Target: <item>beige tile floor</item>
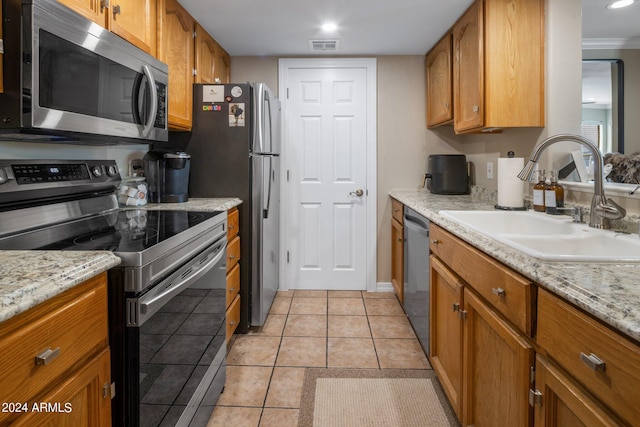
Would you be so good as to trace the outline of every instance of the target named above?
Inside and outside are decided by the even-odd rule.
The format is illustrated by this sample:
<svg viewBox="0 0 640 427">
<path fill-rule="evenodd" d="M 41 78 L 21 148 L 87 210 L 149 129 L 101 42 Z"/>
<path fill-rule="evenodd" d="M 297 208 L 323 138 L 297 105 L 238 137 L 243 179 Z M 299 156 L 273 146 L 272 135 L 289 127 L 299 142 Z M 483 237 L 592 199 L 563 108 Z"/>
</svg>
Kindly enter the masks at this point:
<svg viewBox="0 0 640 427">
<path fill-rule="evenodd" d="M 393 293 L 371 293 L 356 291 L 288 291 L 278 293 L 264 326 L 260 328 L 252 328 L 248 334 L 236 336 L 227 358 L 227 379 L 225 388 L 207 426 L 242 427 L 297 426 L 305 367 L 397 369 L 431 369 L 429 363 L 400 304 Z"/>
</svg>

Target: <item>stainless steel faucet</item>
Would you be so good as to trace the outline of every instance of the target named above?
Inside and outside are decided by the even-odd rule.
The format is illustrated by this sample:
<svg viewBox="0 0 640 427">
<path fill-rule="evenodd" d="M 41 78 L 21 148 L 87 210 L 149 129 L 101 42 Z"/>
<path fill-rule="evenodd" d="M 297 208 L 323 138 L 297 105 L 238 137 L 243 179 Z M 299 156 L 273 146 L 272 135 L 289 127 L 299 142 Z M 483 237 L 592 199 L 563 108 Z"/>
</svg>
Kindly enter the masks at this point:
<svg viewBox="0 0 640 427">
<path fill-rule="evenodd" d="M 518 176 L 521 180 L 528 181 L 533 173 L 536 164 L 543 150 L 556 142 L 565 141 L 577 142 L 584 146 L 590 151 L 594 158 L 594 195 L 592 200 L 591 207 L 589 226 L 594 228 L 609 229 L 611 228 L 610 220 L 623 218 L 626 214 L 626 210 L 616 203 L 611 199 L 607 199 L 604 194 L 603 157 L 598 147 L 589 140 L 579 135 L 571 134 L 560 134 L 549 137 L 537 144 L 533 149 L 528 162 Z"/>
</svg>

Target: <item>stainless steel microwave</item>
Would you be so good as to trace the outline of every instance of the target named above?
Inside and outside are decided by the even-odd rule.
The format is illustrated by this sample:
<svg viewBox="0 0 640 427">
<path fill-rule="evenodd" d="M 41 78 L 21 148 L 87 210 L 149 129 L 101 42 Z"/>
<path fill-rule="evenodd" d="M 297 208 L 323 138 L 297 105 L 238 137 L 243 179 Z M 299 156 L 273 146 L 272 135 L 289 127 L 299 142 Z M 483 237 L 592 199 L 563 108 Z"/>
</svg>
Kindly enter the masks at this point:
<svg viewBox="0 0 640 427">
<path fill-rule="evenodd" d="M 0 140 L 38 140 L 87 143 L 143 143 L 168 140 L 167 115 L 168 66 L 119 37 L 54 0 L 3 0 L 4 34 L 4 92 L 0 94 Z"/>
</svg>

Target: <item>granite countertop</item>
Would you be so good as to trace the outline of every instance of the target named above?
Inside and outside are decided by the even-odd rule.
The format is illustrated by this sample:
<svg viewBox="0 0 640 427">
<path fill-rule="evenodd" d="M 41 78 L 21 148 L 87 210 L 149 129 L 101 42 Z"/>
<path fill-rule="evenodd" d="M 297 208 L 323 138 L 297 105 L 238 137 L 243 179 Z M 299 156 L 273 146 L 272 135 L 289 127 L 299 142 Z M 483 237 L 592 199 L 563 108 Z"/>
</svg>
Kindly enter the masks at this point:
<svg viewBox="0 0 640 427">
<path fill-rule="evenodd" d="M 0 323 L 101 273 L 120 264 L 120 258 L 107 251 L 0 251 Z M 239 198 L 218 198 L 214 199 L 196 198 L 183 203 L 150 204 L 142 207 L 137 207 L 133 209 L 210 211 L 227 210 L 243 203 Z"/>
<path fill-rule="evenodd" d="M 459 195 L 453 196 L 435 195 L 423 190 L 394 190 L 389 195 L 423 215 L 433 222 L 522 274 L 536 283 L 569 301 L 635 341 L 640 342 L 640 287 L 637 282 L 640 272 L 640 264 L 586 263 L 571 263 L 549 262 L 538 260 L 439 215 L 439 210 L 494 210 L 494 205 L 480 195 Z"/>
<path fill-rule="evenodd" d="M 121 263 L 120 258 L 106 251 L 0 251 L 0 323 L 41 303 Z"/>
</svg>

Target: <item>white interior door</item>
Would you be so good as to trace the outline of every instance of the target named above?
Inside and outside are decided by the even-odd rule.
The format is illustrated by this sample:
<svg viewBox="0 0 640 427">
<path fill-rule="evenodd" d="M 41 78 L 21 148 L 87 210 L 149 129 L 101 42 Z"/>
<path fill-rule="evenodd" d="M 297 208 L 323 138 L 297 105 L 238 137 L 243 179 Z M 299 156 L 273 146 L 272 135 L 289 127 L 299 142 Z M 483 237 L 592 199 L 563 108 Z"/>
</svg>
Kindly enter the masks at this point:
<svg viewBox="0 0 640 427">
<path fill-rule="evenodd" d="M 375 247 L 375 230 L 372 238 L 367 231 L 371 218 L 370 211 L 375 211 L 375 192 L 370 192 L 371 174 L 376 175 L 368 167 L 371 151 L 375 151 L 375 129 L 375 116 L 371 117 L 372 104 L 375 112 L 375 90 L 371 100 L 369 68 L 361 66 L 326 66 L 314 67 L 313 64 L 299 67 L 289 66 L 286 72 L 286 98 L 284 102 L 284 139 L 286 159 L 284 190 L 286 197 L 283 212 L 284 269 L 285 286 L 289 289 L 367 290 L 369 286 L 370 268 L 375 266 L 375 255 L 370 259 L 370 246 Z"/>
</svg>

